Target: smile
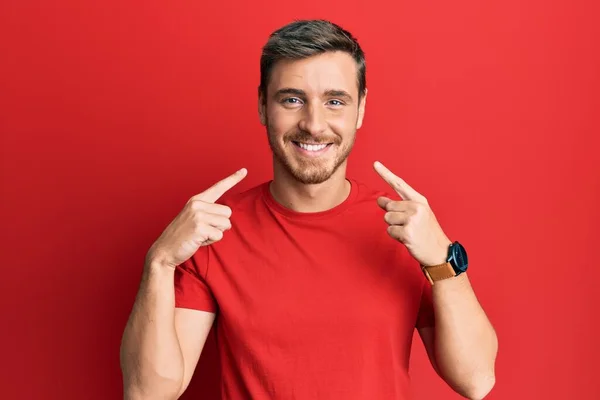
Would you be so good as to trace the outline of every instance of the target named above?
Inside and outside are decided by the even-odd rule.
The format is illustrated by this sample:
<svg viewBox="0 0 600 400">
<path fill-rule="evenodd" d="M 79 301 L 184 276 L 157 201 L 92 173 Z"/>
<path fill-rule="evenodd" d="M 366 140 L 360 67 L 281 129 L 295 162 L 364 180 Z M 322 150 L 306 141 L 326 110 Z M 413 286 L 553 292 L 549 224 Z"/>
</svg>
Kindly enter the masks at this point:
<svg viewBox="0 0 600 400">
<path fill-rule="evenodd" d="M 321 151 L 330 146 L 331 146 L 332 143 L 326 143 L 316 144 L 297 142 L 293 141 L 294 145 L 308 152 L 317 152 Z"/>
</svg>

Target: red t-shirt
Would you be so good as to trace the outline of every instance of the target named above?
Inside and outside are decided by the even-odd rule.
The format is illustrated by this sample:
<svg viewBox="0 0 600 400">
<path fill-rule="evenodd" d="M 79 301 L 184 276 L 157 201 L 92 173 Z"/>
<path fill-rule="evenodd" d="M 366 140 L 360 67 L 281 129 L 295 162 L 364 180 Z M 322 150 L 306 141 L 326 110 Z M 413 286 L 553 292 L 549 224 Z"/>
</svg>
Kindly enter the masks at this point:
<svg viewBox="0 0 600 400">
<path fill-rule="evenodd" d="M 434 324 L 431 290 L 417 263 L 402 244 L 392 239 L 387 233 L 384 212 L 376 203 L 377 197 L 388 194 L 368 189 L 365 185 L 349 179 L 352 185 L 350 195 L 343 203 L 327 211 L 312 213 L 299 213 L 286 208 L 275 201 L 270 192 L 268 182 L 222 201 L 232 209 L 232 227 L 220 242 L 202 248 L 189 260 L 177 268 L 175 288 L 177 307 L 216 312 L 216 338 L 222 371 L 222 398 L 227 399 L 283 399 L 288 400 L 351 399 L 410 399 L 408 367 L 412 339 L 415 328 Z"/>
</svg>

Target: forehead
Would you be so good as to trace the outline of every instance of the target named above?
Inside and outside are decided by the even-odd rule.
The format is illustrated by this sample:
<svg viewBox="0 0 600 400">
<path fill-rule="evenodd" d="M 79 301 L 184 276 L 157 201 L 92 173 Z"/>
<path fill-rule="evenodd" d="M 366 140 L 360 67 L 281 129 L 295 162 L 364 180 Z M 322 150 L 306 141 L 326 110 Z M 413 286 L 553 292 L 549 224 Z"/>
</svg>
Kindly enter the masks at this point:
<svg viewBox="0 0 600 400">
<path fill-rule="evenodd" d="M 303 90 L 308 93 L 319 94 L 331 89 L 344 90 L 356 97 L 358 96 L 357 67 L 356 63 L 352 57 L 346 52 L 329 52 L 298 60 L 282 60 L 276 63 L 272 70 L 268 88 L 268 93 L 273 93 L 278 90 L 284 88 L 295 88 Z"/>
</svg>

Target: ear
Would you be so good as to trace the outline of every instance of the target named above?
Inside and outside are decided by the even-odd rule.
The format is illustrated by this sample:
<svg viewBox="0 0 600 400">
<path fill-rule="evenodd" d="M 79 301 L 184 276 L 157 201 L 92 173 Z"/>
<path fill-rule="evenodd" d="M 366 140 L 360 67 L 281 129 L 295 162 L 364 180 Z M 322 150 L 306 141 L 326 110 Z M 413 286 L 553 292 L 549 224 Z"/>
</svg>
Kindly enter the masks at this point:
<svg viewBox="0 0 600 400">
<path fill-rule="evenodd" d="M 266 126 L 266 99 L 259 87 L 258 96 L 258 110 L 260 121 L 260 123 L 264 126 Z"/>
<path fill-rule="evenodd" d="M 357 125 L 356 128 L 357 130 L 361 128 L 363 122 L 365 111 L 366 102 L 367 94 L 368 91 L 365 87 L 365 91 L 360 101 L 358 111 Z"/>
</svg>

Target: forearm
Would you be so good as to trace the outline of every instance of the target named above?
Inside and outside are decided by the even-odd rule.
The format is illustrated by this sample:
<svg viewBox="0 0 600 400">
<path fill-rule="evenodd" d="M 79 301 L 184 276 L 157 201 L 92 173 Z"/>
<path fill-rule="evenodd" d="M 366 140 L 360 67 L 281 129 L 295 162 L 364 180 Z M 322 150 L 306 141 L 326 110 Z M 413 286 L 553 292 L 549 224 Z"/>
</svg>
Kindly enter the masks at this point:
<svg viewBox="0 0 600 400">
<path fill-rule="evenodd" d="M 440 375 L 458 392 L 472 399 L 483 398 L 494 385 L 494 366 L 498 346 L 496 334 L 484 311 L 476 298 L 466 273 L 457 277 L 436 282 L 433 287 L 433 298 L 435 313 L 435 358 Z"/>
<path fill-rule="evenodd" d="M 157 265 L 147 265 L 142 280 L 131 315 L 125 329 L 121 346 L 121 366 L 123 374 L 125 399 L 158 399 L 177 398 L 182 383 L 184 363 L 175 328 L 174 314 L 175 310 L 174 279 L 174 269 Z"/>
</svg>

